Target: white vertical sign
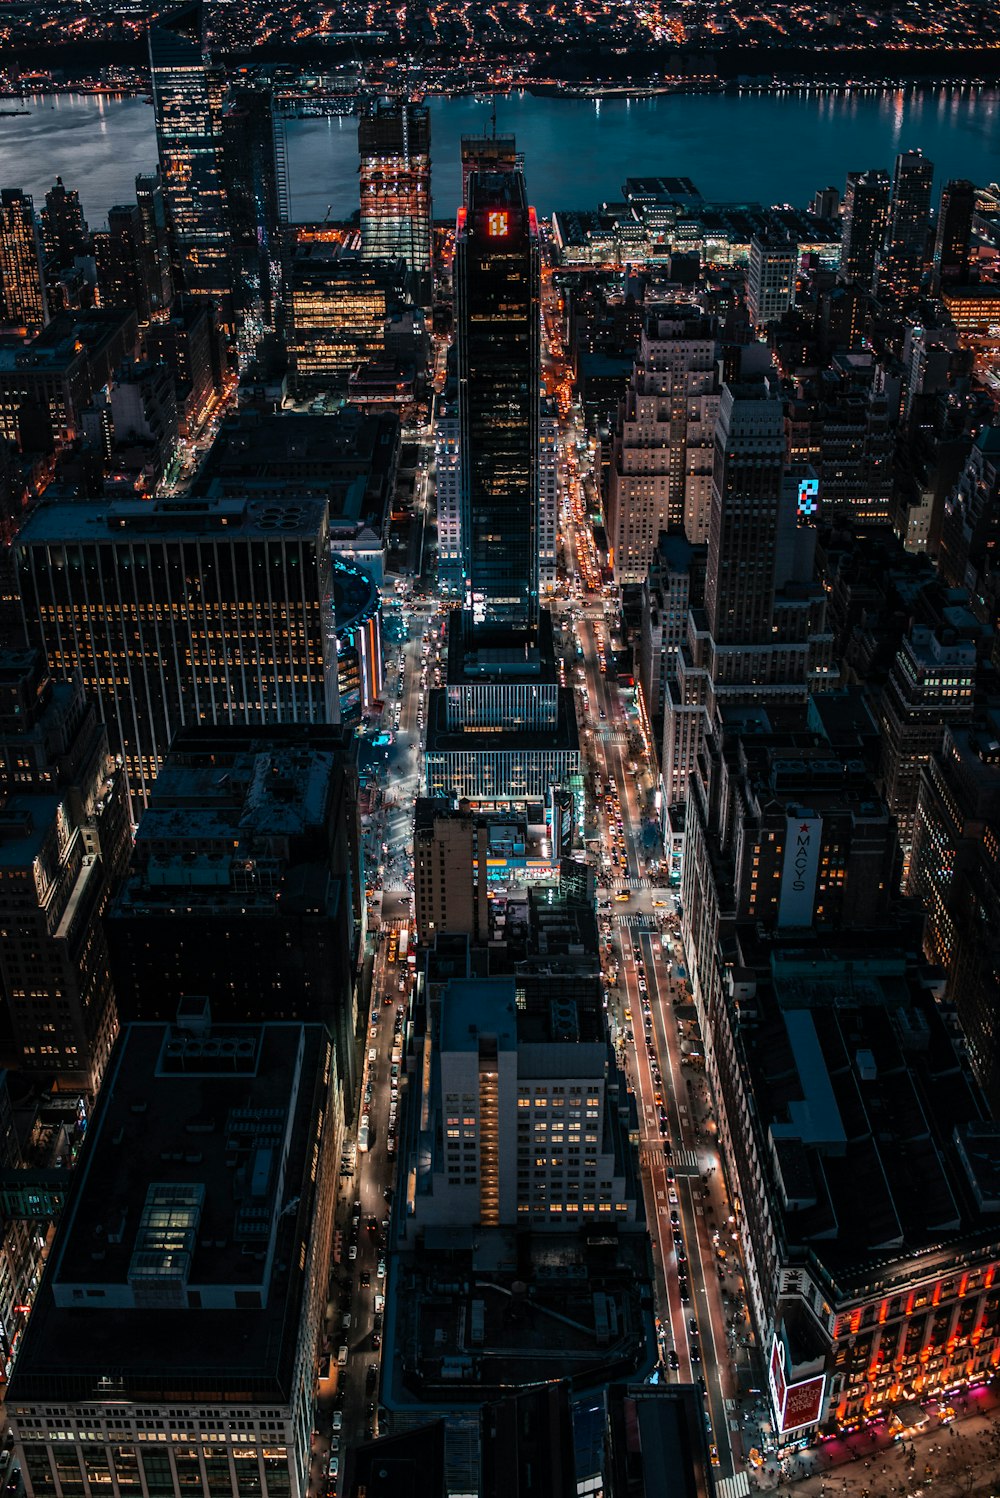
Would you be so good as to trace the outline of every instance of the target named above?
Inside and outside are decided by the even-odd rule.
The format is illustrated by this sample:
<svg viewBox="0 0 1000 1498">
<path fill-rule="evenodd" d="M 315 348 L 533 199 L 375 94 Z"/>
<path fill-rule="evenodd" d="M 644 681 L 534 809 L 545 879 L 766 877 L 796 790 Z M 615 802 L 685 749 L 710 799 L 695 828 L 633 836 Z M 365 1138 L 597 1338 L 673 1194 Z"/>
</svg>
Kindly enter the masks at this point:
<svg viewBox="0 0 1000 1498">
<path fill-rule="evenodd" d="M 786 837 L 778 918 L 779 927 L 808 926 L 812 924 L 823 825 L 822 818 L 811 816 L 802 816 L 795 818 L 788 816 L 786 820 Z"/>
</svg>

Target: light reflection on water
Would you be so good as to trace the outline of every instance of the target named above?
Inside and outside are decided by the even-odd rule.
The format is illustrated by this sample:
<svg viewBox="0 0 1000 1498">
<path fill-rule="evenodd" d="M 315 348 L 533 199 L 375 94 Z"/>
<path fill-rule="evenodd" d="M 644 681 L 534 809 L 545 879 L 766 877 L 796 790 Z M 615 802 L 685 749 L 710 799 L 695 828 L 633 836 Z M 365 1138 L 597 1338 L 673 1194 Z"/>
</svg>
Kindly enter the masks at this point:
<svg viewBox="0 0 1000 1498">
<path fill-rule="evenodd" d="M 497 130 L 514 132 L 526 153 L 529 194 L 542 213 L 618 200 L 626 175 L 687 174 L 710 199 L 806 203 L 819 186 L 843 183 L 847 170 L 879 166 L 891 171 L 896 151 L 920 146 L 935 164 L 937 191 L 948 177 L 967 176 L 983 184 L 1000 176 L 1000 93 L 959 88 L 919 91 L 828 93 L 669 95 L 646 99 L 567 100 L 519 93 L 497 101 Z M 0 108 L 28 107 L 28 117 L 0 117 L 0 186 L 22 186 L 40 201 L 57 174 L 79 190 L 92 228 L 103 223 L 109 206 L 132 199 L 136 172 L 152 170 L 156 160 L 152 109 L 144 100 L 58 95 L 0 104 Z M 347 218 L 358 206 L 355 120 L 335 117 L 287 121 L 293 214 L 304 219 Z M 461 135 L 489 130 L 489 106 L 472 98 L 431 99 L 434 215 L 450 219 L 457 206 L 460 187 L 459 144 Z"/>
</svg>

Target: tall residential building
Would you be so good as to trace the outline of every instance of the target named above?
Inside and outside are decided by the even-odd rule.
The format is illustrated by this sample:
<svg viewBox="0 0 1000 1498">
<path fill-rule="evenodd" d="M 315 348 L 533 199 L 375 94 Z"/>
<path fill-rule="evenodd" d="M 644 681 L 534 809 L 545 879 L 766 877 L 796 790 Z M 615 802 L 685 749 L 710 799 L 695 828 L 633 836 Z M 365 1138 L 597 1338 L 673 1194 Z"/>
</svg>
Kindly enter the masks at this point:
<svg viewBox="0 0 1000 1498">
<path fill-rule="evenodd" d="M 537 626 L 539 590 L 539 443 L 540 269 L 538 232 L 534 211 L 528 207 L 523 176 L 515 171 L 470 176 L 467 202 L 459 217 L 455 267 L 462 492 L 462 541 L 465 560 L 467 598 L 475 623 L 529 635 Z"/>
<path fill-rule="evenodd" d="M 214 1019 L 228 1023 L 274 1020 L 324 1024 L 335 1040 L 337 1072 L 349 1103 L 355 1085 L 357 986 L 364 945 L 364 899 L 356 765 L 348 730 L 313 723 L 264 727 L 184 728 L 175 736 L 138 827 L 130 867 L 105 921 L 121 1022 L 166 1020 L 175 1012 L 178 995 L 210 994 Z"/>
<path fill-rule="evenodd" d="M 884 260 L 878 272 L 878 291 L 898 303 L 913 299 L 919 294 L 926 257 L 934 166 L 919 149 L 899 153 L 896 160 Z"/>
<path fill-rule="evenodd" d="M 336 1172 L 345 1121 L 338 1105 L 332 1042 L 324 1027 L 295 1024 L 212 1025 L 208 1001 L 178 999 L 178 1023 L 129 1025 L 115 1054 L 22 1343 L 8 1407 L 20 1468 L 30 1494 L 104 1492 L 239 1498 L 304 1498 L 309 1491 L 317 1351 L 327 1302 Z"/>
<path fill-rule="evenodd" d="M 434 1044 L 436 1064 L 429 1104 L 434 1117 L 428 1137 L 436 1142 L 430 1155 L 419 1164 L 414 1212 L 417 1223 L 462 1227 L 513 1227 L 520 1224 L 543 1230 L 628 1222 L 635 1219 L 635 1188 L 616 1111 L 624 1091 L 609 1046 L 600 999 L 588 989 L 575 998 L 520 998 L 514 976 L 452 980 L 441 995 Z M 544 1136 L 547 1148 L 539 1154 L 539 1140 Z"/>
<path fill-rule="evenodd" d="M 843 227 L 839 277 L 843 282 L 860 285 L 867 292 L 873 291 L 888 224 L 891 187 L 889 176 L 885 171 L 871 169 L 864 172 L 849 172 L 841 212 Z"/>
<path fill-rule="evenodd" d="M 966 282 L 968 278 L 971 235 L 976 196 L 975 185 L 968 179 L 952 179 L 947 182 L 943 190 L 938 218 L 933 255 L 933 288 L 936 292 L 943 286 L 955 286 Z"/>
<path fill-rule="evenodd" d="M 154 320 L 145 328 L 143 338 L 147 355 L 151 361 L 166 363 L 172 371 L 182 436 L 195 436 L 200 432 L 223 386 L 225 373 L 223 348 L 215 305 L 207 298 L 189 296 L 183 292 L 172 299 L 168 317 Z"/>
<path fill-rule="evenodd" d="M 747 287 L 747 307 L 751 321 L 756 328 L 764 328 L 780 320 L 794 304 L 797 278 L 800 256 L 797 241 L 756 235 L 751 239 Z"/>
<path fill-rule="evenodd" d="M 108 211 L 108 229 L 94 233 L 93 244 L 102 306 L 127 307 L 133 308 L 140 323 L 148 322 L 152 308 L 146 273 L 142 217 L 137 204 L 112 206 Z"/>
<path fill-rule="evenodd" d="M 609 488 L 608 525 L 616 583 L 644 583 L 660 532 L 682 529 L 692 545 L 707 540 L 715 425 L 719 408 L 717 384 L 718 333 L 716 320 L 685 304 L 654 310 L 644 326 L 631 382 L 620 410 L 614 441 Z"/>
<path fill-rule="evenodd" d="M 371 260 L 402 259 L 413 281 L 415 299 L 425 305 L 430 302 L 432 238 L 430 135 L 430 113 L 427 106 L 400 99 L 380 99 L 365 110 L 359 120 L 361 243 L 363 257 Z"/>
<path fill-rule="evenodd" d="M 168 309 L 173 296 L 173 281 L 167 208 L 161 175 L 158 169 L 153 175 L 137 175 L 135 180 L 136 198 L 142 223 L 144 279 L 147 287 L 150 306 L 155 313 Z"/>
<path fill-rule="evenodd" d="M 196 3 L 163 19 L 149 29 L 151 81 L 159 162 L 177 265 L 185 291 L 217 299 L 224 319 L 228 320 L 233 281 L 222 167 L 221 115 L 202 55 L 200 33 L 201 5 Z"/>
<path fill-rule="evenodd" d="M 3 189 L 0 193 L 0 297 L 3 323 L 30 331 L 38 329 L 48 321 L 48 314 L 43 274 L 41 245 L 32 198 L 18 189 Z"/>
<path fill-rule="evenodd" d="M 326 501 L 275 496 L 259 500 L 193 499 L 147 502 L 43 504 L 34 510 L 18 536 L 16 552 L 25 625 L 30 637 L 43 647 L 52 670 L 65 676 L 80 670 L 107 726 L 113 752 L 124 756 L 134 811 L 145 805 L 174 733 L 184 725 L 336 723 L 338 711 L 336 650 Z"/>
<path fill-rule="evenodd" d="M 489 913 L 487 889 L 488 824 L 465 807 L 454 809 L 450 801 L 419 798 L 414 807 L 414 878 L 416 925 L 419 942 L 430 945 L 439 934 L 465 934 L 477 942 L 488 939 Z"/>
<path fill-rule="evenodd" d="M 9 1018 L 19 1070 L 54 1079 L 59 1087 L 97 1093 L 117 1033 L 118 1025 L 103 919 L 109 898 L 124 872 L 130 840 L 124 775 L 109 753 L 107 735 L 84 691 L 79 672 L 70 681 L 53 682 L 38 651 L 0 652 L 0 793 L 0 992 Z"/>
<path fill-rule="evenodd" d="M 42 241 L 47 261 L 57 266 L 69 266 L 77 257 L 84 256 L 88 251 L 88 230 L 78 192 L 65 186 L 60 176 L 46 194 L 45 207 L 42 211 Z"/>
<path fill-rule="evenodd" d="M 905 859 L 909 858 L 922 771 L 934 753 L 940 750 L 947 725 L 968 721 L 972 715 L 977 652 L 973 640 L 956 637 L 953 632 L 937 631 L 923 625 L 914 625 L 899 648 L 881 695 L 879 717 L 882 740 L 882 788 L 889 808 L 896 818 Z"/>
</svg>

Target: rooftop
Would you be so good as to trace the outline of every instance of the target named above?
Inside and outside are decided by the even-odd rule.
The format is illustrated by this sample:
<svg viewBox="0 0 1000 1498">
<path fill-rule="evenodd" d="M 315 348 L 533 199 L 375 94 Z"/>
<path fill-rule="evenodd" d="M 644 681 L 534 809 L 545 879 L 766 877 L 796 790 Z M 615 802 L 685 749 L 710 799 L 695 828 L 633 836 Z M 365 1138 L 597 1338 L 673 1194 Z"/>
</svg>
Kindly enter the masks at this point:
<svg viewBox="0 0 1000 1498">
<path fill-rule="evenodd" d="M 168 536 L 173 540 L 193 540 L 222 531 L 245 540 L 258 537 L 279 540 L 294 536 L 323 542 L 327 528 L 326 505 L 321 499 L 309 496 L 290 499 L 277 495 L 263 499 L 218 498 L 147 501 L 83 501 L 70 504 L 42 502 L 30 512 L 17 537 L 18 548 L 69 543 L 109 543 L 127 545 L 138 537 Z"/>
<path fill-rule="evenodd" d="M 217 1027 L 194 1023 L 186 1029 L 160 1024 L 132 1024 L 119 1041 L 90 1130 L 70 1205 L 63 1218 L 21 1351 L 10 1395 L 16 1401 L 43 1398 L 171 1397 L 170 1388 L 197 1387 L 202 1398 L 289 1398 L 301 1310 L 303 1256 L 312 1223 L 311 1144 L 325 1100 L 329 1042 L 322 1027 L 287 1024 Z"/>
</svg>

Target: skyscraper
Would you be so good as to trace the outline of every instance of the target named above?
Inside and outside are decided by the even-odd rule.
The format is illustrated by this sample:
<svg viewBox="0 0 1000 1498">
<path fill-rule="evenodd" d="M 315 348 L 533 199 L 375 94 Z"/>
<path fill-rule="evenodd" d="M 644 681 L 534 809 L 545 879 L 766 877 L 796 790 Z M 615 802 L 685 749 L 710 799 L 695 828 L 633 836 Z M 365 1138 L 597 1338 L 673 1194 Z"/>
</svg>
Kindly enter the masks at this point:
<svg viewBox="0 0 1000 1498">
<path fill-rule="evenodd" d="M 455 271 L 462 476 L 462 534 L 467 594 L 474 622 L 526 634 L 535 630 L 538 613 L 538 471 L 539 453 L 540 267 L 537 222 L 527 203 L 524 179 L 519 171 L 471 175 L 466 206 L 459 216 Z"/>
<path fill-rule="evenodd" d="M 78 192 L 65 187 L 61 177 L 57 177 L 56 182 L 46 195 L 42 218 L 43 244 L 48 261 L 59 267 L 71 265 L 76 257 L 87 253 L 88 232 Z"/>
<path fill-rule="evenodd" d="M 619 583 L 643 583 L 660 533 L 683 528 L 690 542 L 699 543 L 706 539 L 711 493 L 714 429 L 720 400 L 716 389 L 717 323 L 687 304 L 661 307 L 650 315 L 643 330 L 630 387 L 625 396 L 615 437 L 609 484 L 608 529 L 614 552 L 615 579 Z"/>
<path fill-rule="evenodd" d="M 158 171 L 149 175 L 138 175 L 135 180 L 136 196 L 142 222 L 144 271 L 151 307 L 155 312 L 168 308 L 173 295 L 173 286 L 166 204 L 161 175 Z"/>
<path fill-rule="evenodd" d="M 897 156 L 893 182 L 890 217 L 886 241 L 884 265 L 878 274 L 878 291 L 896 302 L 903 302 L 916 296 L 919 291 L 925 263 L 934 165 L 918 149 L 901 153 Z"/>
<path fill-rule="evenodd" d="M 3 189 L 0 193 L 0 293 L 2 297 L 2 319 L 4 323 L 29 330 L 36 330 L 49 320 L 44 287 L 40 241 L 31 197 L 18 189 Z"/>
<path fill-rule="evenodd" d="M 94 233 L 93 242 L 102 306 L 133 307 L 140 323 L 148 322 L 151 310 L 148 285 L 145 274 L 142 216 L 137 203 L 112 206 L 108 212 L 108 229 Z"/>
<path fill-rule="evenodd" d="M 839 276 L 843 282 L 860 284 L 866 291 L 872 291 L 888 222 L 890 194 L 890 181 L 887 172 L 873 169 L 863 172 L 848 172 L 842 211 L 843 230 Z"/>
<path fill-rule="evenodd" d="M 402 100 L 381 99 L 372 105 L 359 120 L 361 239 L 363 257 L 375 259 L 403 259 L 411 275 L 416 299 L 426 305 L 430 299 L 431 244 L 430 115 L 427 107 Z"/>
<path fill-rule="evenodd" d="M 232 278 L 221 161 L 221 139 L 218 127 L 219 112 L 201 51 L 199 35 L 201 8 L 197 3 L 171 15 L 149 30 L 149 46 L 157 146 L 178 265 L 186 291 L 216 297 L 225 314 L 230 305 Z"/>
<path fill-rule="evenodd" d="M 747 289 L 747 304 L 749 315 L 755 327 L 764 327 L 779 320 L 794 305 L 799 258 L 797 241 L 755 234 L 751 242 Z"/>
<path fill-rule="evenodd" d="M 67 676 L 79 669 L 107 725 L 112 749 L 126 760 L 134 813 L 144 805 L 176 729 L 196 725 L 336 722 L 338 715 L 336 648 L 325 499 L 222 500 L 60 504 L 41 504 L 16 538 L 21 594 L 28 635 L 44 649 L 51 668 Z"/>
<path fill-rule="evenodd" d="M 237 303 L 253 322 L 255 332 L 274 323 L 280 253 L 278 238 L 279 211 L 272 95 L 270 89 L 245 87 L 231 91 L 221 119 L 223 172 L 235 270 L 234 289 Z"/>
<path fill-rule="evenodd" d="M 462 171 L 462 202 L 466 203 L 469 177 L 475 172 L 496 172 L 515 171 L 524 173 L 524 152 L 517 152 L 515 135 L 498 135 L 494 132 L 490 135 L 462 137 L 460 147 Z"/>
<path fill-rule="evenodd" d="M 974 184 L 966 179 L 953 179 L 948 181 L 943 190 L 938 219 L 933 256 L 933 288 L 938 291 L 942 286 L 962 284 L 968 277 L 969 253 L 976 193 Z"/>
</svg>

